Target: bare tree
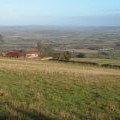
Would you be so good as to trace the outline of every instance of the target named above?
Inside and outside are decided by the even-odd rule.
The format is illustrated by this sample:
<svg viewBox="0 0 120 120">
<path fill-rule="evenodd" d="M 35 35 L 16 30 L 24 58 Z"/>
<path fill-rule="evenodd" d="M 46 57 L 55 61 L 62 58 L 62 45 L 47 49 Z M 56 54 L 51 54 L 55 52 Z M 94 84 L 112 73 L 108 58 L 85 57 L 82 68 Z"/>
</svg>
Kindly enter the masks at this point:
<svg viewBox="0 0 120 120">
<path fill-rule="evenodd" d="M 38 49 L 40 53 L 40 57 L 47 57 L 52 56 L 53 48 L 51 44 L 43 44 L 41 41 L 37 43 L 37 49 Z"/>
</svg>

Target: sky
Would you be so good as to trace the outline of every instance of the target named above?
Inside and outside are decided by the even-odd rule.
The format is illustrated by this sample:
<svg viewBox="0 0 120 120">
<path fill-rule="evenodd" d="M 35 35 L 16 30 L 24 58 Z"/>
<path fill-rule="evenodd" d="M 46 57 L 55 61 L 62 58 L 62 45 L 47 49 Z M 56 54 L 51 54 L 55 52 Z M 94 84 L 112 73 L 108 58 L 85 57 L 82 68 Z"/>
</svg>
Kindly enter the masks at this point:
<svg viewBox="0 0 120 120">
<path fill-rule="evenodd" d="M 0 0 L 0 25 L 58 25 L 87 26 L 120 26 L 120 0 Z"/>
</svg>

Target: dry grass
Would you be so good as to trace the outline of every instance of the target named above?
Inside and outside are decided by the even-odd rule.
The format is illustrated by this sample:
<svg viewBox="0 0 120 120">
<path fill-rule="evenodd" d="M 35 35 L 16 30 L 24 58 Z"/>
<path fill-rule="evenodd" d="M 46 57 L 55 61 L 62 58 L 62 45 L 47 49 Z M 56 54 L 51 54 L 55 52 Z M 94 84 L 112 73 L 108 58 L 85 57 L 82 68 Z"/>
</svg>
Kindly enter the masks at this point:
<svg viewBox="0 0 120 120">
<path fill-rule="evenodd" d="M 34 72 L 35 71 L 52 73 L 56 72 L 63 73 L 70 73 L 90 75 L 118 75 L 118 76 L 120 75 L 120 71 L 119 70 L 111 69 L 100 68 L 88 66 L 81 65 L 81 66 L 77 64 L 76 65 L 63 63 L 43 61 L 36 61 L 17 60 L 1 59 L 0 58 L 1 65 L 0 63 L 0 68 L 3 69 L 8 69 L 16 71 L 17 70 L 21 70 Z"/>
</svg>

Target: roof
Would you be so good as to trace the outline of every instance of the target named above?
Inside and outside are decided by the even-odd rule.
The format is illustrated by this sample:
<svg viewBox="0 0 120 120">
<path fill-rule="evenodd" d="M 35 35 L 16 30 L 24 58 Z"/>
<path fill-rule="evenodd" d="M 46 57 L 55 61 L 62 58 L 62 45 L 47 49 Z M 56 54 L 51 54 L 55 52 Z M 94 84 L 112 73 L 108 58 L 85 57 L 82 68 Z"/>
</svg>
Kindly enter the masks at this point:
<svg viewBox="0 0 120 120">
<path fill-rule="evenodd" d="M 29 48 L 31 49 L 27 49 L 26 52 L 28 54 L 39 53 L 39 50 L 35 48 Z"/>
</svg>

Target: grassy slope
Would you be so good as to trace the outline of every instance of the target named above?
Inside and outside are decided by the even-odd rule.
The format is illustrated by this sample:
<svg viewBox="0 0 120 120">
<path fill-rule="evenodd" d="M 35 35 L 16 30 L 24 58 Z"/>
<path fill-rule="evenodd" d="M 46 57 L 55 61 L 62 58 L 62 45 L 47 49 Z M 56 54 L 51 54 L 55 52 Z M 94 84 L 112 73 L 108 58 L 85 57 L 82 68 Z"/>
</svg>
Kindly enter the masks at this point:
<svg viewBox="0 0 120 120">
<path fill-rule="evenodd" d="M 23 60 L 18 60 L 0 59 L 0 119 L 4 120 L 5 119 L 9 119 L 14 120 L 18 119 L 27 120 L 74 120 L 99 120 L 115 120 L 120 118 L 120 92 L 119 94 L 120 88 L 120 72 L 119 70 L 100 68 L 93 67 L 67 63 L 37 61 Z"/>
</svg>

